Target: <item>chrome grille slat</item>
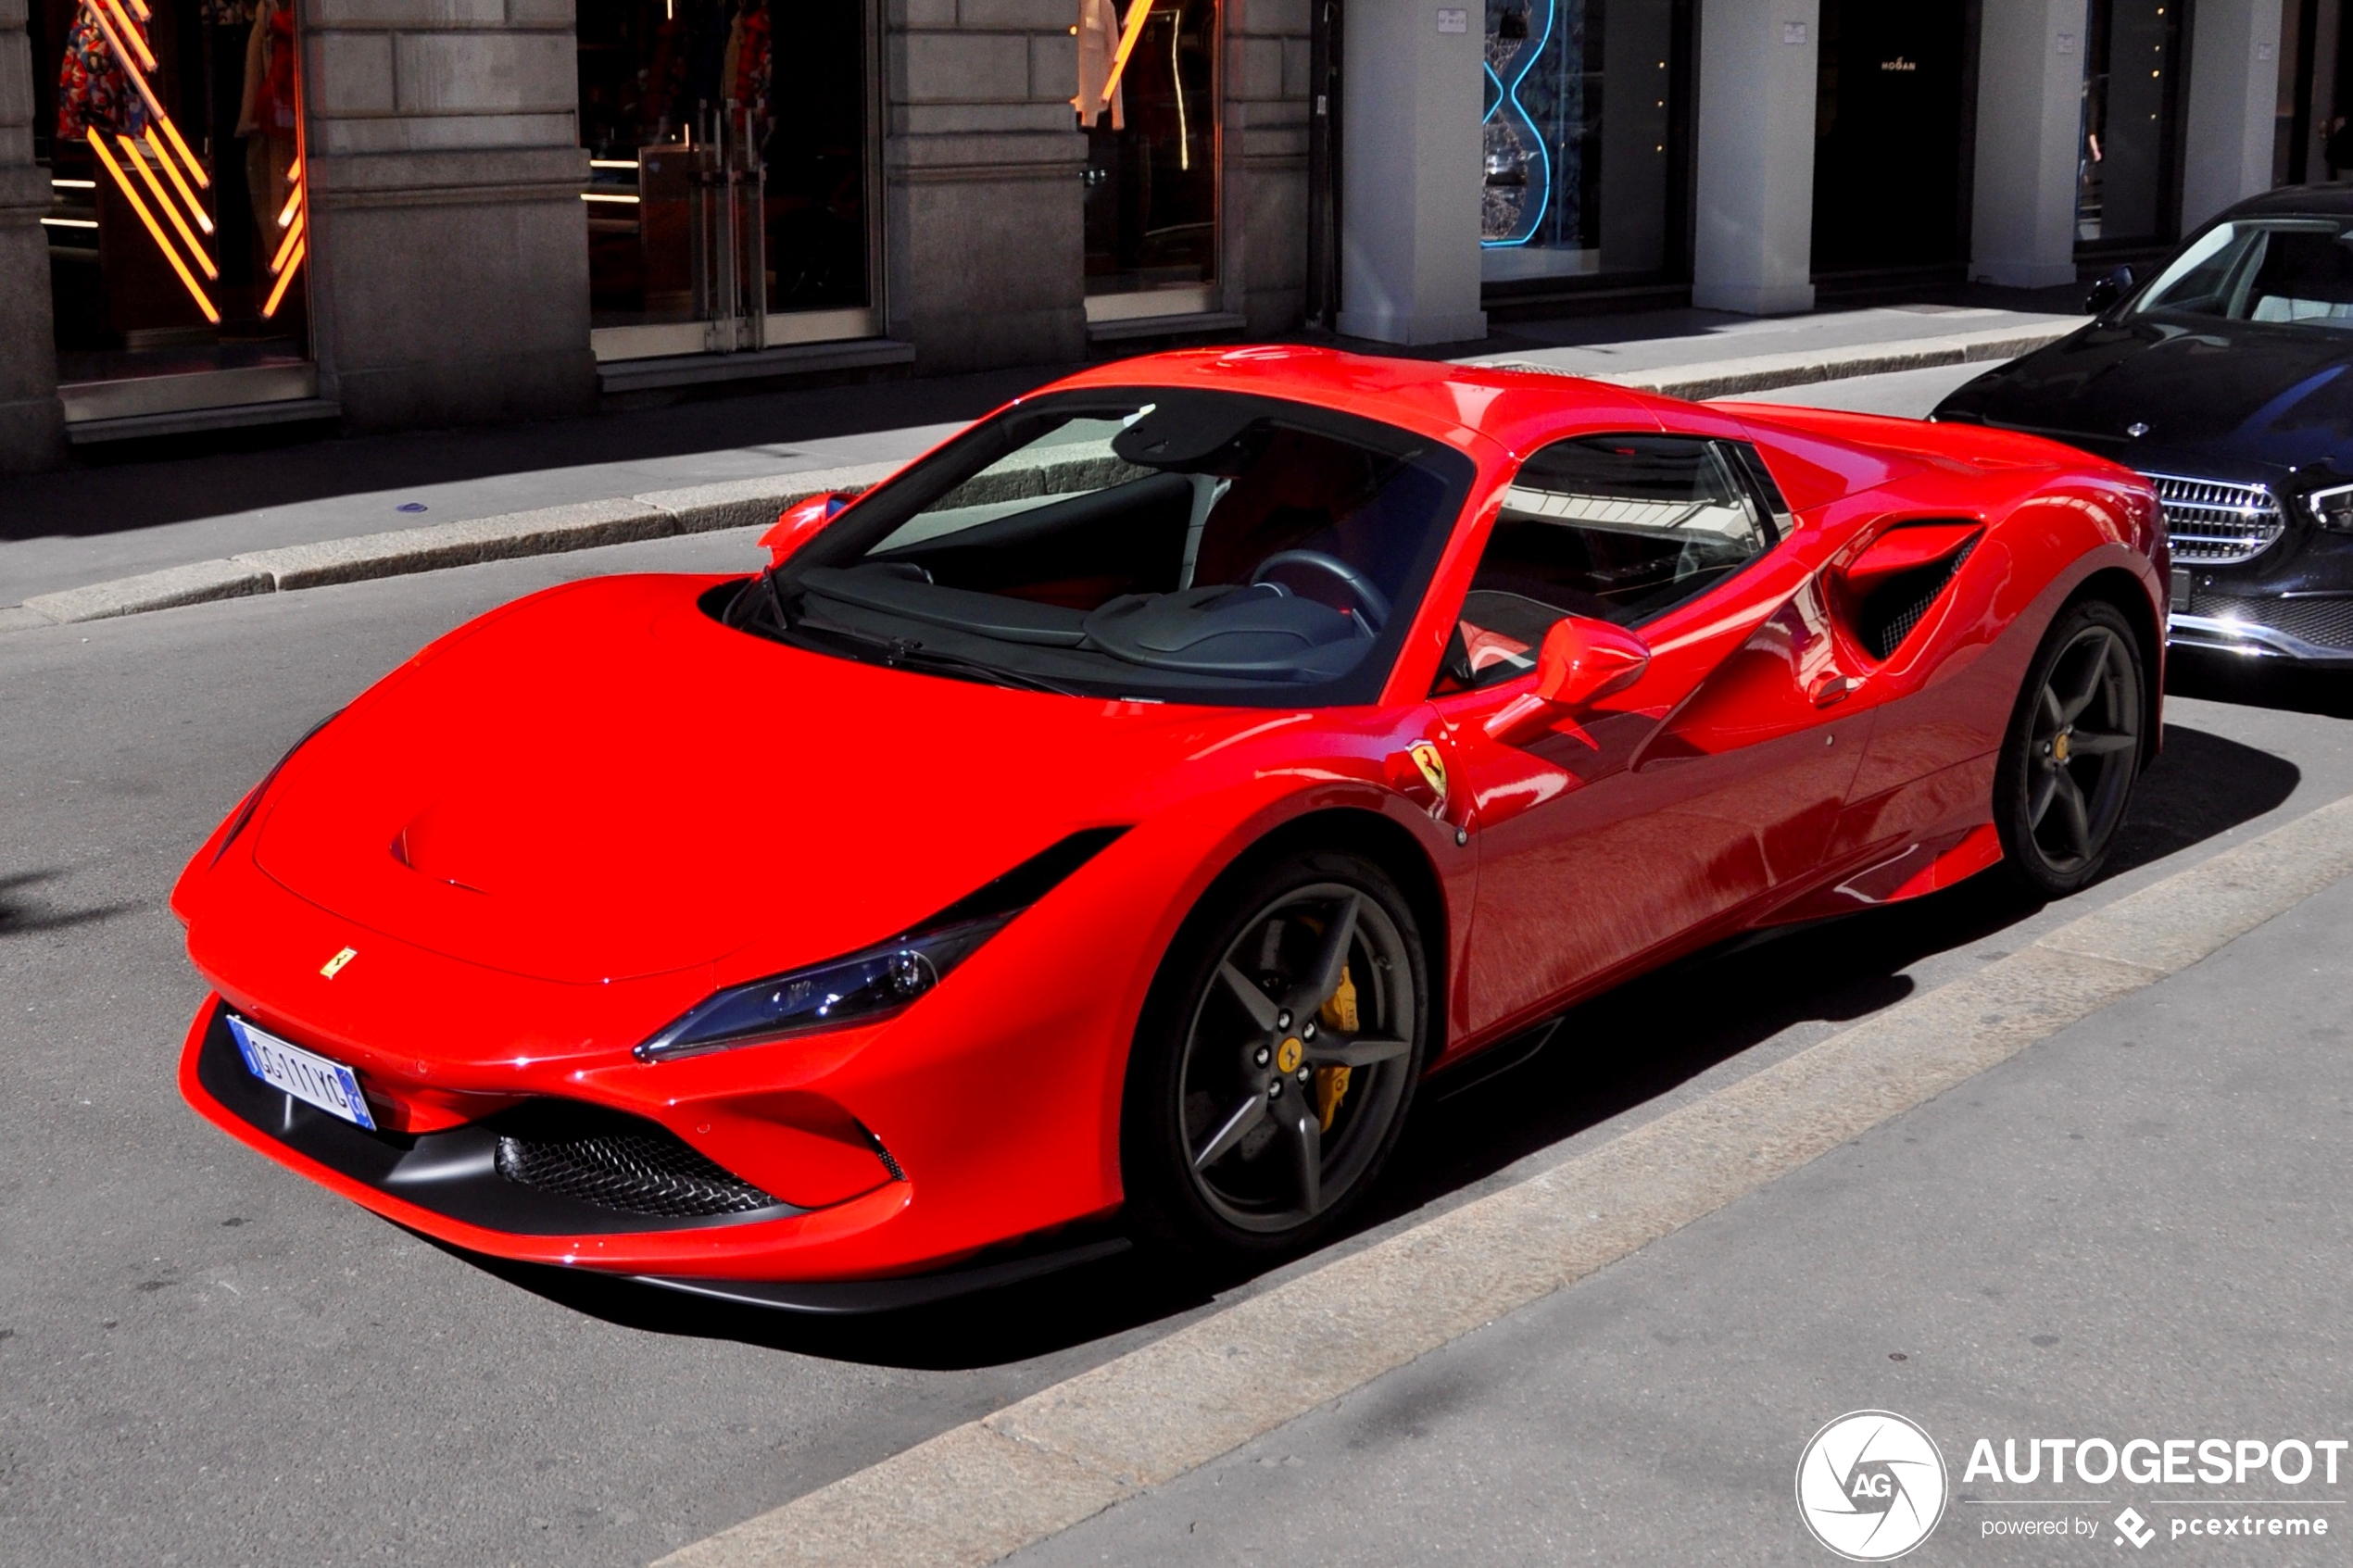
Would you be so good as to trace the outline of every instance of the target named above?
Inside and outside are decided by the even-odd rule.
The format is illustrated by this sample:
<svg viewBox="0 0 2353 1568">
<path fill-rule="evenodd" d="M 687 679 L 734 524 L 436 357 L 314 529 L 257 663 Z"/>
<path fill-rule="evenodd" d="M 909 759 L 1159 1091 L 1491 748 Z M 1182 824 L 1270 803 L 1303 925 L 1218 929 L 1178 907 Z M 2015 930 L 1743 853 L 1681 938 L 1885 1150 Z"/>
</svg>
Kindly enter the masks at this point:
<svg viewBox="0 0 2353 1568">
<path fill-rule="evenodd" d="M 2285 521 L 2279 502 L 2267 486 L 2205 480 L 2157 473 L 2145 473 L 2158 492 L 2169 534 L 2172 558 L 2178 564 L 2229 565 L 2251 559 L 2275 543 L 2284 531 Z"/>
</svg>

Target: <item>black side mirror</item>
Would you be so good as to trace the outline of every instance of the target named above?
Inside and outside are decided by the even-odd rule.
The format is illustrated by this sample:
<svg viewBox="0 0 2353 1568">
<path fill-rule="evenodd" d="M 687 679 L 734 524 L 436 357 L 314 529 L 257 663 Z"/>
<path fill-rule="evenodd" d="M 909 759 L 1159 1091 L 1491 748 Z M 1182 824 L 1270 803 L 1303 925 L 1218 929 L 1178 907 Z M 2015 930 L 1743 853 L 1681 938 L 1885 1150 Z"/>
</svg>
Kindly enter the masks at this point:
<svg viewBox="0 0 2353 1568">
<path fill-rule="evenodd" d="M 2085 311 L 2095 314 L 2104 313 L 2128 294 L 2134 285 L 2134 275 L 2130 266 L 2120 266 L 2093 283 L 2087 292 L 2084 302 Z"/>
</svg>

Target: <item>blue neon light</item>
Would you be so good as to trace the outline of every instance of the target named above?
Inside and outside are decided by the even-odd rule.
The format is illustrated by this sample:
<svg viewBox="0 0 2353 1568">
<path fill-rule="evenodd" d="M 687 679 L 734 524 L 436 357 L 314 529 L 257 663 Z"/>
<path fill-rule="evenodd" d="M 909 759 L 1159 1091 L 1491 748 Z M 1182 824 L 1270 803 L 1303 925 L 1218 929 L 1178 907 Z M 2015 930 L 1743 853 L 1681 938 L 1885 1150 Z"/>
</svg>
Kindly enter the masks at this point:
<svg viewBox="0 0 2353 1568">
<path fill-rule="evenodd" d="M 1482 248 L 1508 248 L 1527 245 L 1540 231 L 1550 204 L 1553 178 L 1549 151 L 1542 132 L 1517 95 L 1520 87 L 1543 53 L 1555 19 L 1556 0 L 1542 0 L 1544 10 L 1543 26 L 1508 86 L 1504 84 L 1491 65 L 1481 65 L 1487 79 L 1495 85 L 1498 98 L 1482 120 L 1482 126 L 1492 121 L 1507 102 L 1517 113 L 1520 122 L 1527 127 L 1541 165 L 1540 203 L 1532 219 L 1524 220 L 1524 232 L 1517 239 L 1482 240 Z"/>
</svg>

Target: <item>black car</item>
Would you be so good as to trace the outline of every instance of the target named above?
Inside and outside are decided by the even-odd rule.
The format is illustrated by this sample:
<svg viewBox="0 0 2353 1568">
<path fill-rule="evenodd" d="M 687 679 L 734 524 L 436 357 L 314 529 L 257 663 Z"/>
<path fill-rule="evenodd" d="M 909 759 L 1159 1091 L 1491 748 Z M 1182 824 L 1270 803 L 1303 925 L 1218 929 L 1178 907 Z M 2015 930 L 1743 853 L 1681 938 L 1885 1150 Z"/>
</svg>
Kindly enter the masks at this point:
<svg viewBox="0 0 2353 1568">
<path fill-rule="evenodd" d="M 1946 398 L 1931 418 L 2025 431 L 2064 441 L 2137 470 L 2157 483 L 2171 538 L 2173 594 L 2171 633 L 2172 644 L 2353 668 L 2353 185 L 2280 189 L 2234 206 L 2192 237 L 2144 284 L 2121 270 L 2093 287 L 2094 321 L 2060 341 L 1971 381 Z"/>
</svg>

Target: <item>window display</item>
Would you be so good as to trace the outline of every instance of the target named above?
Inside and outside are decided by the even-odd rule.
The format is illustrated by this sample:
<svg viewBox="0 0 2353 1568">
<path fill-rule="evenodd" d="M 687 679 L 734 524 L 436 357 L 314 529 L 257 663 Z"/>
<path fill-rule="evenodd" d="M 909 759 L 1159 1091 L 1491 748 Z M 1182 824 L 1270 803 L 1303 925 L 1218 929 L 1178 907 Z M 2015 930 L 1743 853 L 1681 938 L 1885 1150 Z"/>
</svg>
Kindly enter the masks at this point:
<svg viewBox="0 0 2353 1568">
<path fill-rule="evenodd" d="M 2173 236 L 2178 220 L 2175 122 L 2181 55 L 2180 0 L 2089 0 L 2077 208 L 2078 245 L 2162 243 Z"/>
<path fill-rule="evenodd" d="M 578 15 L 581 138 L 592 156 L 587 204 L 592 316 L 601 358 L 745 348 L 872 332 L 870 14 L 863 0 L 828 0 L 777 14 L 766 0 L 583 0 Z"/>
<path fill-rule="evenodd" d="M 301 281 L 308 254 L 297 53 L 292 0 L 34 0 L 28 18 L 35 62 L 35 157 L 50 170 L 54 203 L 42 222 L 48 239 L 61 393 L 69 420 L 307 395 L 314 390 Z M 232 380 L 176 381 L 143 394 L 98 384 L 225 370 L 245 372 Z"/>
<path fill-rule="evenodd" d="M 1896 6 L 1881 0 L 1825 0 L 1819 10 L 1812 263 L 1816 276 L 1878 272 L 1910 268 L 1949 268 L 1955 282 L 1967 258 L 1971 183 L 1964 175 L 1974 147 L 1968 132 L 1974 100 L 1970 7 L 1966 0 L 1917 0 Z"/>
<path fill-rule="evenodd" d="M 1680 7 L 1673 0 L 1486 0 L 1481 273 L 1490 282 L 1657 271 L 1668 264 L 1677 83 L 1675 65 Z"/>
<path fill-rule="evenodd" d="M 1216 278 L 1218 104 L 1216 67 L 1219 19 L 1215 0 L 1130 0 L 1123 12 L 1117 0 L 1079 0 L 1077 25 L 1079 69 L 1073 105 L 1089 141 L 1084 213 L 1086 288 L 1090 320 L 1189 313 L 1213 308 L 1210 286 Z"/>
</svg>

